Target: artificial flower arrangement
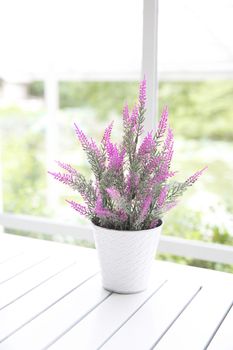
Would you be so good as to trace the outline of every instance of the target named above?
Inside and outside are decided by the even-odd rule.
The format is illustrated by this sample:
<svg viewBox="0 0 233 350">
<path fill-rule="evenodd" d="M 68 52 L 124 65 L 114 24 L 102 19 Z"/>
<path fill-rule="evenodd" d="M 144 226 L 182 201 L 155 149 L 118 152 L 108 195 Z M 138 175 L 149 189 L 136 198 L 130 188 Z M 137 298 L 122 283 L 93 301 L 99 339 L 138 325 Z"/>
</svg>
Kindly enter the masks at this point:
<svg viewBox="0 0 233 350">
<path fill-rule="evenodd" d="M 179 198 L 188 188 L 192 186 L 205 169 L 200 170 L 183 182 L 171 181 L 175 173 L 171 168 L 174 140 L 172 130 L 168 124 L 168 108 L 164 107 L 156 132 L 149 131 L 140 144 L 140 138 L 143 133 L 143 127 L 146 99 L 146 81 L 144 78 L 140 85 L 138 102 L 134 107 L 131 114 L 127 105 L 123 108 L 123 139 L 120 145 L 111 143 L 112 122 L 105 131 L 99 147 L 92 138 L 88 139 L 81 129 L 75 124 L 76 133 L 89 162 L 95 179 L 88 181 L 78 171 L 68 164 L 57 162 L 60 167 L 67 172 L 63 173 L 57 172 L 49 172 L 57 180 L 69 186 L 82 195 L 85 206 L 73 201 L 67 201 L 78 213 L 87 217 L 96 225 L 106 228 L 118 230 L 143 230 L 153 228 L 157 226 L 165 213 L 175 206 Z"/>
<path fill-rule="evenodd" d="M 148 284 L 150 271 L 162 228 L 162 216 L 177 204 L 178 200 L 189 187 L 193 185 L 206 168 L 200 170 L 183 182 L 173 181 L 175 172 L 171 170 L 171 164 L 174 142 L 173 133 L 168 123 L 168 108 L 164 108 L 156 130 L 148 132 L 143 138 L 144 131 L 143 127 L 146 108 L 146 81 L 144 78 L 140 84 L 138 101 L 131 112 L 126 104 L 123 110 L 123 138 L 121 144 L 115 144 L 111 141 L 112 123 L 106 128 L 100 146 L 91 138 L 87 137 L 79 127 L 75 124 L 76 133 L 89 162 L 95 179 L 89 181 L 69 164 L 58 162 L 58 165 L 66 172 L 49 172 L 55 179 L 69 186 L 80 194 L 83 199 L 83 204 L 67 200 L 73 209 L 90 219 L 93 225 L 94 236 L 100 263 L 103 285 L 105 289 L 120 293 L 133 293 L 145 290 Z"/>
</svg>

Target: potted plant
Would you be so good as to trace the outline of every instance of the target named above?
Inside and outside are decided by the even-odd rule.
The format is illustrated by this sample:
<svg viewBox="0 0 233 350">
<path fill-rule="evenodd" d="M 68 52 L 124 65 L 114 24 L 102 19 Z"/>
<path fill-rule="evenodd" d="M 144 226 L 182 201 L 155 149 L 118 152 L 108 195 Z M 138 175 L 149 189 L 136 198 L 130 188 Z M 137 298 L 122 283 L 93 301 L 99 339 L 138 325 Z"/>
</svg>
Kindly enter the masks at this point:
<svg viewBox="0 0 233 350">
<path fill-rule="evenodd" d="M 163 215 L 177 204 L 178 199 L 199 177 L 205 168 L 197 172 L 182 183 L 171 180 L 175 174 L 170 167 L 173 154 L 173 134 L 168 122 L 168 108 L 164 108 L 156 130 L 148 133 L 142 138 L 146 99 L 146 79 L 140 83 L 138 102 L 130 112 L 127 104 L 123 110 L 123 141 L 118 145 L 111 142 L 112 123 L 107 127 L 99 146 L 92 139 L 87 137 L 79 127 L 75 124 L 76 133 L 89 162 L 93 173 L 93 179 L 88 181 L 75 169 L 70 164 L 56 162 L 66 173 L 54 172 L 49 172 L 55 179 L 69 186 L 80 193 L 85 205 L 71 201 L 67 201 L 78 213 L 87 217 L 92 223 L 93 231 L 101 268 L 103 287 L 111 291 L 122 293 L 135 293 L 146 289 L 153 258 L 155 254 L 163 224 L 162 219 Z"/>
</svg>

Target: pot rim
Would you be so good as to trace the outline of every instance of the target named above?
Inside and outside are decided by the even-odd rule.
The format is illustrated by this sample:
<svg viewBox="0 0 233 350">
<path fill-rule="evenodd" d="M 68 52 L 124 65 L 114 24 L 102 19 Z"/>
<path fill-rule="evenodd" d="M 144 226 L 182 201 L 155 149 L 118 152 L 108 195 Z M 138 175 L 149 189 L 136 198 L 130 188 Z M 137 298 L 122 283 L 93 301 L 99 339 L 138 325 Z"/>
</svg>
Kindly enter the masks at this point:
<svg viewBox="0 0 233 350">
<path fill-rule="evenodd" d="M 123 233 L 121 232 L 129 233 L 148 232 L 152 231 L 156 229 L 162 228 L 164 223 L 165 222 L 161 219 L 159 219 L 159 223 L 160 222 L 159 226 L 157 226 L 153 228 L 142 230 L 119 230 L 108 228 L 102 227 L 95 224 L 91 221 L 90 222 L 92 227 L 95 228 L 100 229 L 104 231 L 109 231 L 114 232 L 112 231 Z"/>
</svg>

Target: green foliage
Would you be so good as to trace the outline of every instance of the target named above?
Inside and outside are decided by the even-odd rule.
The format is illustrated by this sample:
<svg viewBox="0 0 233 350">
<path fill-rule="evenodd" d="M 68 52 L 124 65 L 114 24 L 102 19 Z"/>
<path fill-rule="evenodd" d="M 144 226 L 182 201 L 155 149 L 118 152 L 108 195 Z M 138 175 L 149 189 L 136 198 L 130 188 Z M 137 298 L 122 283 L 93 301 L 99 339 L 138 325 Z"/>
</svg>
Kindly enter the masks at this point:
<svg viewBox="0 0 233 350">
<path fill-rule="evenodd" d="M 228 126 L 233 124 L 233 106 L 232 102 L 233 90 L 233 81 L 227 81 L 182 82 L 161 82 L 159 86 L 159 110 L 165 105 L 169 105 L 171 123 L 174 127 L 176 136 L 180 136 L 193 139 L 208 138 L 219 140 L 233 140 L 233 129 Z M 81 108 L 89 107 L 95 110 L 98 120 L 106 120 L 109 114 L 121 115 L 122 106 L 125 101 L 135 101 L 137 94 L 137 82 L 61 82 L 59 87 L 60 93 L 60 108 L 76 107 Z M 28 93 L 33 96 L 43 96 L 44 90 L 42 82 L 36 81 L 28 85 Z"/>
<path fill-rule="evenodd" d="M 215 226 L 211 227 L 212 231 L 212 242 L 217 243 L 229 245 L 233 245 L 233 238 L 225 228 L 223 230 L 218 227 L 219 226 L 213 225 Z"/>
<path fill-rule="evenodd" d="M 35 215 L 40 214 L 46 215 L 45 208 L 45 177 L 46 171 L 42 162 L 42 150 L 43 138 L 41 134 L 36 134 L 30 133 L 25 135 L 19 135 L 5 136 L 3 144 L 3 181 L 4 185 L 3 189 L 4 205 L 4 211 L 9 212 Z"/>
<path fill-rule="evenodd" d="M 24 109 L 20 106 L 15 104 L 8 106 L 2 106 L 0 109 L 0 122 L 5 121 L 3 122 L 7 125 L 5 126 L 11 125 L 15 122 L 19 122 L 23 118 L 25 118 L 23 122 L 27 121 L 25 119 L 30 120 L 32 120 L 41 115 L 41 111 L 32 111 Z M 2 126 L 1 124 L 1 129 L 5 129 L 4 125 Z"/>
<path fill-rule="evenodd" d="M 217 243 L 229 245 L 233 245 L 233 236 L 227 229 L 221 221 L 217 224 L 212 223 L 210 217 L 208 222 L 205 221 L 205 215 L 203 212 L 194 210 L 190 211 L 179 207 L 172 212 L 167 218 L 163 233 L 166 235 L 179 236 L 183 238 L 190 239 L 198 240 L 211 243 Z M 195 259 L 181 257 L 175 256 L 168 254 L 160 254 L 159 258 L 163 260 L 167 260 L 205 268 L 209 268 L 227 272 L 233 272 L 233 265 L 222 264 Z M 231 215 L 232 210 L 230 210 L 228 215 Z M 218 208 L 215 209 L 218 211 Z M 227 207 L 225 210 L 227 211 Z"/>
<path fill-rule="evenodd" d="M 169 254 L 158 254 L 158 256 L 157 258 L 161 260 L 168 261 L 181 264 L 199 267 L 204 268 L 212 269 L 225 272 L 232 273 L 233 273 L 233 265 L 218 263 L 207 261 L 182 257 L 177 256 Z"/>
<path fill-rule="evenodd" d="M 119 82 L 101 82 L 60 82 L 60 108 L 75 107 L 85 107 L 87 106 L 96 110 L 97 118 L 102 120 L 106 120 L 108 113 L 114 112 L 120 115 L 122 110 L 123 103 L 127 100 L 131 101 L 135 101 L 137 94 L 137 90 L 138 84 L 135 82 L 129 82 L 125 83 Z"/>
<path fill-rule="evenodd" d="M 43 81 L 32 81 L 34 82 L 30 82 L 27 87 L 27 92 L 29 96 L 39 97 L 43 97 L 44 95 L 44 85 Z"/>
<path fill-rule="evenodd" d="M 217 140 L 233 140 L 233 128 L 228 127 L 233 124 L 233 105 L 232 101 L 233 91 L 233 81 L 208 81 L 206 82 L 166 82 L 160 83 L 159 98 L 160 108 L 165 104 L 169 106 L 171 123 L 174 127 L 175 134 L 187 138 L 193 138 L 198 139 L 205 138 L 209 138 Z"/>
</svg>

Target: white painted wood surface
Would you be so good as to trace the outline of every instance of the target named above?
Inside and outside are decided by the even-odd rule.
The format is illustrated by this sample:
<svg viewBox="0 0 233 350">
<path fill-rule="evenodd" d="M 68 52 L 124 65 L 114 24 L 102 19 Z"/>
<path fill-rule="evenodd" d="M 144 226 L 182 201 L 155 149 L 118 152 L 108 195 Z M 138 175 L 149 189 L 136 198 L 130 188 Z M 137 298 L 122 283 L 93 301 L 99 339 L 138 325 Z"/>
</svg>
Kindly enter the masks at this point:
<svg viewBox="0 0 233 350">
<path fill-rule="evenodd" d="M 150 285 L 147 291 L 132 295 L 122 295 L 108 292 L 102 288 L 95 250 L 11 235 L 0 234 L 0 300 L 0 350 L 43 350 L 47 349 L 56 350 L 76 349 L 85 350 L 105 349 L 112 350 L 144 349 L 215 350 L 233 350 L 232 324 L 233 320 L 233 275 L 209 270 L 156 261 L 152 271 Z"/>
<path fill-rule="evenodd" d="M 210 344 L 208 348 L 208 350 L 217 350 L 221 349 L 228 350 L 232 350 L 233 348 L 232 333 L 233 335 L 233 305 L 232 305 L 230 310 L 218 331 L 213 340 Z"/>
<path fill-rule="evenodd" d="M 176 339 L 176 345 L 177 349 L 181 350 L 190 349 L 188 350 L 204 349 L 220 324 L 223 318 L 231 306 L 233 297 L 233 293 L 232 288 L 225 287 L 224 296 L 222 293 L 222 285 L 211 284 L 203 288 L 186 310 L 182 314 L 167 334 L 158 344 L 155 348 L 159 350 L 163 350 L 172 349 L 174 342 L 174 336 Z M 233 337 L 232 339 L 232 350 L 233 348 Z M 220 346 L 219 350 L 224 349 Z"/>
</svg>

